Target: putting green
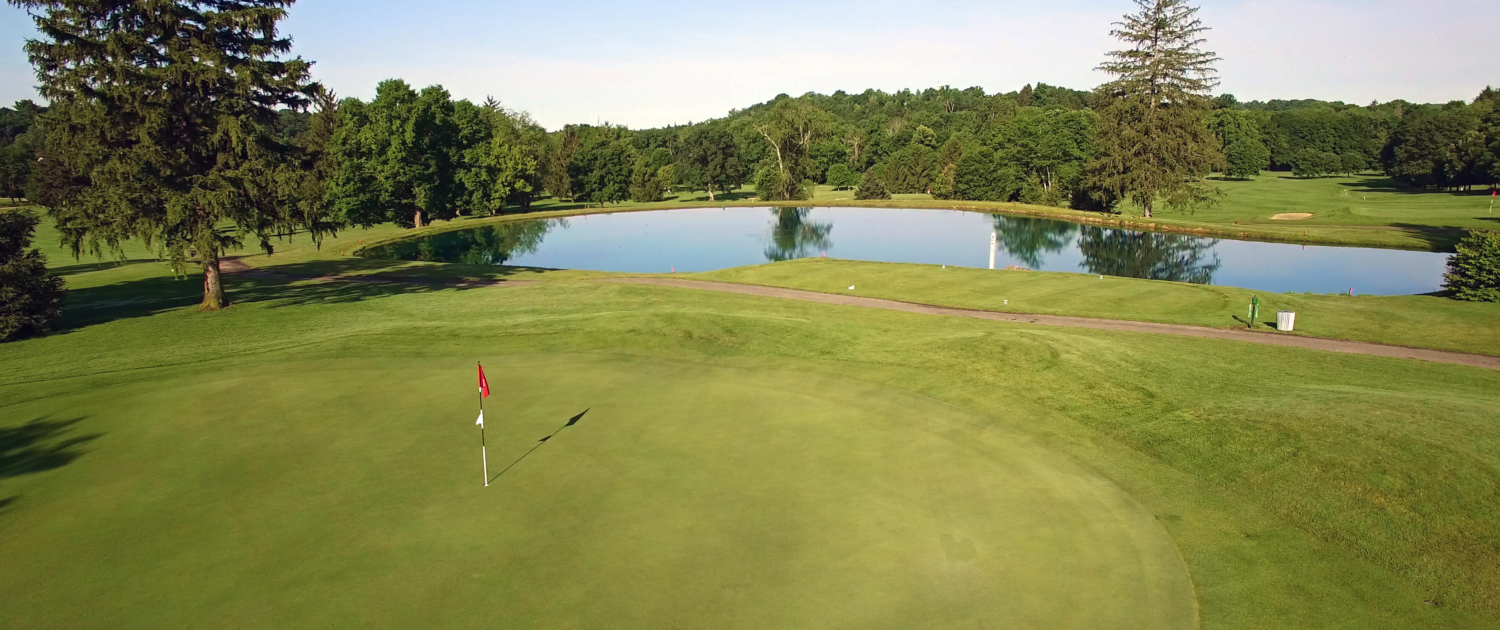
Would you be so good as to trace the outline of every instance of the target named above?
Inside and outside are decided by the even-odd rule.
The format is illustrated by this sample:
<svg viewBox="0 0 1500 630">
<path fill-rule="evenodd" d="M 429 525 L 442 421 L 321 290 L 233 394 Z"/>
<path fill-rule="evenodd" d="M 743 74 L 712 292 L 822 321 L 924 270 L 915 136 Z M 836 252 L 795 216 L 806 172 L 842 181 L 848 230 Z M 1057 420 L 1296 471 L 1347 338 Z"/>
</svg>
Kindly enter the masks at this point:
<svg viewBox="0 0 1500 630">
<path fill-rule="evenodd" d="M 68 403 L 49 398 L 7 406 L 0 428 L 51 426 L 49 440 L 83 439 L 76 461 L 8 479 L 0 494 L 20 497 L 0 517 L 0 592 L 6 592 L 6 623 L 21 627 L 526 627 L 549 628 L 1192 628 L 1198 619 L 1193 587 L 1172 542 L 1153 517 L 1115 486 L 1061 455 L 957 408 L 865 383 L 801 373 L 736 369 L 605 356 L 499 356 L 485 362 L 496 395 L 487 402 L 491 476 L 526 455 L 488 488 L 481 487 L 472 364 L 467 358 L 304 359 L 134 373 L 131 382 L 78 392 L 51 385 Z M 533 451 L 537 442 L 586 409 L 585 417 Z"/>
</svg>

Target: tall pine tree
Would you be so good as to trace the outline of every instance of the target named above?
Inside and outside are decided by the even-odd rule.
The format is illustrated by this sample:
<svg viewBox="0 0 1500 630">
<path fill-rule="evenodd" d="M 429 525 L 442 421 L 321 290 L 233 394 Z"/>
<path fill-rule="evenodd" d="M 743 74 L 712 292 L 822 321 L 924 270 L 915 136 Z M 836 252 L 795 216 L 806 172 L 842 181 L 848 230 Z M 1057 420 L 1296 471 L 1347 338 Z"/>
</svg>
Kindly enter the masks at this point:
<svg viewBox="0 0 1500 630">
<path fill-rule="evenodd" d="M 292 43 L 276 30 L 293 0 L 134 1 L 60 0 L 8 0 L 30 12 L 41 34 L 24 46 L 40 80 L 40 91 L 53 105 L 43 117 L 48 136 L 44 159 L 51 159 L 53 189 L 44 195 L 64 240 L 76 254 L 118 252 L 122 241 L 136 238 L 160 250 L 181 270 L 196 258 L 204 273 L 203 310 L 218 310 L 227 304 L 219 269 L 221 256 L 253 236 L 269 254 L 272 240 L 309 223 L 295 207 L 294 163 L 287 156 L 296 149 L 275 139 L 269 129 L 280 107 L 305 108 L 316 87 L 308 80 L 310 62 L 287 57 Z"/>
<path fill-rule="evenodd" d="M 1117 77 L 1098 89 L 1099 122 L 1095 132 L 1099 151 L 1092 165 L 1093 179 L 1117 196 L 1130 198 L 1150 217 L 1158 200 L 1176 208 L 1213 201 L 1219 192 L 1203 181 L 1213 166 L 1222 162 L 1219 144 L 1206 125 L 1205 114 L 1212 109 L 1211 90 L 1218 85 L 1213 64 L 1219 60 L 1213 53 L 1200 50 L 1206 28 L 1196 16 L 1198 9 L 1187 5 L 1185 0 L 1135 0 L 1140 12 L 1125 17 L 1111 34 L 1131 47 L 1126 50 L 1111 52 L 1099 69 Z"/>
</svg>

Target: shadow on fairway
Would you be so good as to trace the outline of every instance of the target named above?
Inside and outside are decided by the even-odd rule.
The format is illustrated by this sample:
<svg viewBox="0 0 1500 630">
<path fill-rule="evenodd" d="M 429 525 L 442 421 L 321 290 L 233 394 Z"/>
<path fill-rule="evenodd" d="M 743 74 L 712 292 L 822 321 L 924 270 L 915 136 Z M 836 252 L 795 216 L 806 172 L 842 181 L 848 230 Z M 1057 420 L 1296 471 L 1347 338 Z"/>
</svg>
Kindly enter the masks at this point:
<svg viewBox="0 0 1500 630">
<path fill-rule="evenodd" d="M 101 434 L 84 435 L 63 439 L 70 428 L 82 421 L 82 418 L 57 421 L 37 418 L 23 425 L 0 430 L 0 479 L 53 470 L 65 466 L 84 454 L 82 446 L 98 438 Z M 6 502 L 14 501 L 14 496 Z"/>
<path fill-rule="evenodd" d="M 267 270 L 271 275 L 224 274 L 226 292 L 232 304 L 271 302 L 272 307 L 349 303 L 403 294 L 469 290 L 487 286 L 455 280 L 376 274 L 359 279 L 332 279 L 313 283 L 307 280 L 354 271 L 370 271 L 371 263 L 362 259 L 271 267 Z M 202 302 L 202 275 L 191 274 L 181 278 L 167 276 L 141 279 L 69 291 L 64 304 L 64 316 L 58 328 L 59 334 L 85 327 L 117 320 L 151 316 L 169 311 L 191 308 Z M 526 269 L 498 268 L 492 272 L 493 282 Z"/>
<path fill-rule="evenodd" d="M 66 276 L 145 263 L 162 262 L 157 259 L 129 259 L 127 260 L 111 260 L 89 263 L 80 263 L 50 268 L 49 272 L 56 276 Z"/>
<path fill-rule="evenodd" d="M 1341 186 L 1355 189 L 1350 192 L 1377 193 L 1389 193 L 1411 195 L 1445 195 L 1459 197 L 1480 197 L 1489 196 L 1492 192 L 1487 188 L 1480 188 L 1456 191 L 1427 189 L 1428 188 L 1406 186 L 1390 178 L 1378 177 L 1366 177 L 1360 181 L 1354 182 L 1340 182 Z"/>
<path fill-rule="evenodd" d="M 551 434 L 542 438 L 529 450 L 514 462 L 488 481 L 492 482 L 498 479 L 521 462 L 564 429 L 573 426 L 587 414 L 591 407 L 571 418 L 563 425 Z"/>
<path fill-rule="evenodd" d="M 1468 232 L 1464 228 L 1442 227 L 1397 223 L 1390 226 L 1405 231 L 1414 237 L 1424 241 L 1435 251 L 1453 253 L 1457 244 Z"/>
</svg>

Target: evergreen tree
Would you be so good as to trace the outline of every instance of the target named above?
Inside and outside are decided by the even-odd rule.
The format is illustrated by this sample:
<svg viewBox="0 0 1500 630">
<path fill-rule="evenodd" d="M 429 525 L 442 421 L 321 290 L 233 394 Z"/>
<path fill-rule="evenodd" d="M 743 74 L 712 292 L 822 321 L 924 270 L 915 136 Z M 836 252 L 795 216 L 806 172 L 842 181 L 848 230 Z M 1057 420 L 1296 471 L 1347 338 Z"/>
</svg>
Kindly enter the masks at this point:
<svg viewBox="0 0 1500 630">
<path fill-rule="evenodd" d="M 885 186 L 883 177 L 882 177 L 872 169 L 865 173 L 856 191 L 855 199 L 860 200 L 885 199 L 891 199 L 891 195 Z"/>
<path fill-rule="evenodd" d="M 280 108 L 304 109 L 315 89 L 308 79 L 309 62 L 285 58 L 292 44 L 276 30 L 292 0 L 190 0 L 147 2 L 102 2 L 83 0 L 9 0 L 31 13 L 41 35 L 24 46 L 37 72 L 41 92 L 52 104 L 42 121 L 48 132 L 42 163 L 54 162 L 40 178 L 63 241 L 76 254 L 118 252 L 122 241 L 135 238 L 160 249 L 181 270 L 195 256 L 204 270 L 204 310 L 218 310 L 227 304 L 219 273 L 220 256 L 253 235 L 269 253 L 272 239 L 308 225 L 286 200 L 290 147 L 276 140 L 270 130 Z"/>
<path fill-rule="evenodd" d="M 33 212 L 17 210 L 0 211 L 0 342 L 46 333 L 61 313 L 60 306 L 65 293 L 63 280 L 48 273 L 45 257 L 30 245 L 38 219 Z"/>
<path fill-rule="evenodd" d="M 308 118 L 306 128 L 292 140 L 297 148 L 298 170 L 289 174 L 293 182 L 291 186 L 297 190 L 294 201 L 304 224 L 315 227 L 314 232 L 331 231 L 340 226 L 328 197 L 328 187 L 334 175 L 336 163 L 330 148 L 339 123 L 338 99 L 332 92 L 319 88 L 313 99 L 317 111 Z"/>
<path fill-rule="evenodd" d="M 555 198 L 562 200 L 572 200 L 576 198 L 570 168 L 574 155 L 583 141 L 578 126 L 568 125 L 548 139 L 547 156 L 544 167 L 543 184 L 546 191 Z"/>
<path fill-rule="evenodd" d="M 1500 231 L 1474 230 L 1456 246 L 1456 253 L 1449 258 L 1444 287 L 1454 299 L 1469 301 L 1500 302 Z"/>
<path fill-rule="evenodd" d="M 913 143 L 890 156 L 882 169 L 886 188 L 891 192 L 901 194 L 925 193 L 934 180 L 935 175 L 929 149 L 925 145 Z"/>
<path fill-rule="evenodd" d="M 1206 29 L 1196 17 L 1198 9 L 1187 5 L 1185 0 L 1135 0 L 1141 11 L 1125 18 L 1111 34 L 1131 46 L 1128 50 L 1109 52 L 1109 59 L 1098 68 L 1117 78 L 1099 89 L 1100 107 L 1096 139 L 1100 156 L 1092 165 L 1099 181 L 1117 194 L 1132 199 L 1149 218 L 1159 200 L 1178 208 L 1213 201 L 1219 191 L 1202 181 L 1213 166 L 1222 162 L 1220 147 L 1205 124 L 1205 114 L 1212 109 L 1211 91 L 1217 84 L 1213 65 L 1218 59 L 1213 53 L 1200 50 Z"/>
<path fill-rule="evenodd" d="M 664 200 L 667 189 L 671 186 L 674 175 L 671 152 L 664 148 L 657 148 L 651 151 L 638 156 L 633 166 L 629 191 L 631 200 L 639 203 L 658 202 Z"/>
</svg>

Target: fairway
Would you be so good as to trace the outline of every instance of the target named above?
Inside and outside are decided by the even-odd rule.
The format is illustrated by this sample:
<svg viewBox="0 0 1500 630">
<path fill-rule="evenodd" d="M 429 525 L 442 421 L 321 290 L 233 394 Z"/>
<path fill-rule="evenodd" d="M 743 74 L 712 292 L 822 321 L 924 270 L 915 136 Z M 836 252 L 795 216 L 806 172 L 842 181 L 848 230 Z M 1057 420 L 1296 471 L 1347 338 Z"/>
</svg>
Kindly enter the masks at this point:
<svg viewBox="0 0 1500 630">
<path fill-rule="evenodd" d="M 187 627 L 219 617 L 258 627 L 866 627 L 1191 628 L 1197 616 L 1192 588 L 1175 546 L 1152 515 L 1110 483 L 1044 447 L 949 406 L 853 381 L 767 370 L 739 370 L 599 356 L 512 356 L 486 362 L 497 390 L 488 407 L 492 486 L 481 488 L 469 357 L 291 361 L 246 365 L 205 378 L 199 370 L 167 370 L 136 383 L 72 394 L 62 416 L 51 398 L 6 408 L 7 426 L 58 423 L 57 439 L 81 438 L 79 463 L 18 480 L 25 502 L 1 522 L 0 557 L 27 570 L 5 572 L 6 615 L 14 627 L 79 627 L 105 623 L 117 627 Z M 499 476 L 500 472 L 585 409 L 587 415 Z"/>
</svg>

